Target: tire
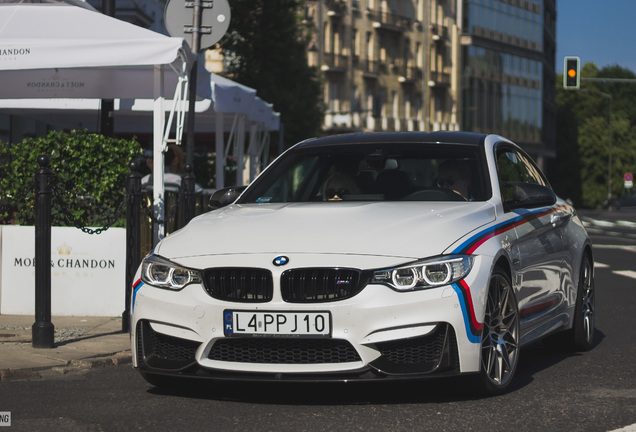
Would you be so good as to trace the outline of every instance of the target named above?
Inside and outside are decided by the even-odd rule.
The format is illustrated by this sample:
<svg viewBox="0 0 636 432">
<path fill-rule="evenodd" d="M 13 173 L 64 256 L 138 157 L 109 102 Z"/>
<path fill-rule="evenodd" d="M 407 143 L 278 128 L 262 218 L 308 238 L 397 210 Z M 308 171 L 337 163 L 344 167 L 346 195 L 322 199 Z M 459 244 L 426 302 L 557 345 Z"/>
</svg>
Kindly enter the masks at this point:
<svg viewBox="0 0 636 432">
<path fill-rule="evenodd" d="M 595 293 L 592 261 L 589 255 L 585 255 L 582 261 L 576 299 L 572 332 L 573 334 L 573 344 L 575 349 L 581 351 L 586 351 L 591 349 L 594 343 L 595 329 Z"/>
<path fill-rule="evenodd" d="M 569 352 L 584 351 L 590 350 L 593 346 L 595 333 L 595 292 L 593 276 L 593 265 L 590 256 L 586 255 L 582 260 L 576 298 L 572 328 L 556 333 L 544 338 L 543 343 L 546 347 L 554 351 L 565 351 Z"/>
<path fill-rule="evenodd" d="M 497 266 L 491 275 L 482 335 L 481 348 L 481 370 L 476 378 L 479 392 L 486 395 L 501 394 L 507 390 L 514 378 L 519 360 L 520 350 L 520 323 L 518 307 L 510 279 L 507 273 Z"/>
</svg>

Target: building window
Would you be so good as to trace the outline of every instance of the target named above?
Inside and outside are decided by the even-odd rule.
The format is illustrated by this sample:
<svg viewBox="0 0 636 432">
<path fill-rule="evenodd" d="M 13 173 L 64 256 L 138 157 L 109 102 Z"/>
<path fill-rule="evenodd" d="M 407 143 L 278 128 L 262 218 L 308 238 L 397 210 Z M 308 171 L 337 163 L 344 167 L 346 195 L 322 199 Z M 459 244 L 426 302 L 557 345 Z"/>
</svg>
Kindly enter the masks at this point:
<svg viewBox="0 0 636 432">
<path fill-rule="evenodd" d="M 367 32 L 366 37 L 367 52 L 367 56 L 368 60 L 373 61 L 375 58 L 374 52 L 374 48 L 373 33 L 371 32 Z"/>
<path fill-rule="evenodd" d="M 360 39 L 360 34 L 358 30 L 356 29 L 352 29 L 353 52 L 354 57 L 359 57 L 361 52 Z"/>
</svg>

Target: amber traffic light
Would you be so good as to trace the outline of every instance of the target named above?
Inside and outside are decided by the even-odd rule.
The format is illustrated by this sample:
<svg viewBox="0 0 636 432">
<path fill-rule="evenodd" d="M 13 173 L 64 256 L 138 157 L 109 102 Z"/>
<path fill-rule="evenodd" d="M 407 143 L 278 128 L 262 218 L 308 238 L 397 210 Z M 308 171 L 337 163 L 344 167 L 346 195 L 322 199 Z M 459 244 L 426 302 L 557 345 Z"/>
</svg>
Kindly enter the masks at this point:
<svg viewBox="0 0 636 432">
<path fill-rule="evenodd" d="M 580 85 L 580 61 L 579 57 L 564 57 L 564 78 L 563 85 L 564 89 L 568 89 L 572 90 L 579 89 Z"/>
</svg>

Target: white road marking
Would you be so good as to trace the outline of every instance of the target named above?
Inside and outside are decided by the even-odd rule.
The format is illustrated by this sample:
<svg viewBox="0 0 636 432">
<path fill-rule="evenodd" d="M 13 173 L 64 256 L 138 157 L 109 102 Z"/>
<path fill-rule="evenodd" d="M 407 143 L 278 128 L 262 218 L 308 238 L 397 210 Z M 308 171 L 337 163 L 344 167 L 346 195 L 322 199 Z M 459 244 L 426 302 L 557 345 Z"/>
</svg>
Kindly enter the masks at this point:
<svg viewBox="0 0 636 432">
<path fill-rule="evenodd" d="M 583 219 L 582 222 L 584 226 L 588 227 L 592 227 L 594 226 L 599 227 L 610 228 L 619 226 L 622 227 L 632 228 L 636 228 L 636 222 L 629 220 L 624 220 L 610 221 L 588 218 L 590 219 Z"/>
<path fill-rule="evenodd" d="M 636 222 L 631 221 L 619 220 L 618 222 L 617 220 L 617 225 L 632 228 L 636 228 Z"/>
<path fill-rule="evenodd" d="M 620 220 L 613 222 L 589 218 L 586 220 L 582 220 L 583 224 L 590 230 L 595 230 L 595 227 L 615 227 L 617 226 L 631 228 L 629 229 L 636 228 L 636 221 Z M 636 253 L 636 246 L 626 245 L 617 245 L 595 244 L 593 249 L 616 249 L 628 252 Z M 629 278 L 636 279 L 636 271 L 632 270 L 612 270 L 615 274 Z M 595 262 L 594 267 L 598 269 L 612 268 L 607 264 L 599 262 Z M 612 235 L 624 237 L 624 236 L 631 237 L 631 234 L 619 233 L 606 233 L 606 235 Z M 636 432 L 636 427 L 633 431 Z"/>
<path fill-rule="evenodd" d="M 636 252 L 636 246 L 624 245 L 612 245 L 594 244 L 592 249 L 618 249 L 623 250 L 629 252 Z"/>
<path fill-rule="evenodd" d="M 636 271 L 632 270 L 611 270 L 616 274 L 622 276 L 628 277 L 634 279 L 636 279 Z M 597 269 L 604 268 L 610 268 L 610 265 L 603 263 L 599 262 L 595 262 L 593 266 Z"/>
<path fill-rule="evenodd" d="M 628 270 L 617 270 L 613 272 L 619 275 L 628 277 L 634 279 L 636 279 L 636 271 Z"/>
<path fill-rule="evenodd" d="M 632 424 L 620 429 L 616 429 L 612 431 L 608 431 L 611 432 L 636 432 L 636 424 Z"/>
<path fill-rule="evenodd" d="M 601 220 L 592 220 L 589 222 L 593 225 L 603 227 L 612 227 L 616 225 L 614 222 L 607 221 Z"/>
</svg>

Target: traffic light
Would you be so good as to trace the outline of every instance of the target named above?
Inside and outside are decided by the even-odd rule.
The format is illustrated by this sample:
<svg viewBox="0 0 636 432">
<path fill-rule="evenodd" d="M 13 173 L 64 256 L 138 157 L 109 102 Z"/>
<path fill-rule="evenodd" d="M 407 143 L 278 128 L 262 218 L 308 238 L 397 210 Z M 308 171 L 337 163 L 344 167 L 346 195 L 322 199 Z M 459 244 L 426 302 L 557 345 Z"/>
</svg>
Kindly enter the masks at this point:
<svg viewBox="0 0 636 432">
<path fill-rule="evenodd" d="M 563 85 L 564 89 L 573 90 L 579 89 L 580 85 L 580 61 L 579 57 L 564 57 L 564 76 Z"/>
</svg>

